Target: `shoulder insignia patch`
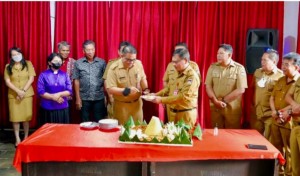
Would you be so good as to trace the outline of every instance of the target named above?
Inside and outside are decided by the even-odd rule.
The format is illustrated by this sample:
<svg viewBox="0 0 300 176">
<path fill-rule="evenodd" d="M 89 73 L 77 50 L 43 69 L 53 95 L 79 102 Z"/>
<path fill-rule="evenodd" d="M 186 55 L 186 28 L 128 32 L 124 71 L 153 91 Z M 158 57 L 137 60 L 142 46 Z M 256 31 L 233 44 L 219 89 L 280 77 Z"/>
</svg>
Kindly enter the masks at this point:
<svg viewBox="0 0 300 176">
<path fill-rule="evenodd" d="M 193 80 L 192 79 L 188 79 L 187 82 L 188 85 L 191 85 Z"/>
</svg>

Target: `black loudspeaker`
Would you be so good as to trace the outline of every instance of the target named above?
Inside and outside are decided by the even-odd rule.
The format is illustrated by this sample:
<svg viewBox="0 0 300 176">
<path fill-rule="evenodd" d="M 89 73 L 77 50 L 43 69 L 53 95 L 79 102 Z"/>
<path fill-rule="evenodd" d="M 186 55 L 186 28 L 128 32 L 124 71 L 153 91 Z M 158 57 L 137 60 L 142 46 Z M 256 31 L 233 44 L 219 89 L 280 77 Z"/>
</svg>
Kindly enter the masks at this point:
<svg viewBox="0 0 300 176">
<path fill-rule="evenodd" d="M 246 67 L 247 73 L 253 74 L 254 73 L 256 69 L 261 67 L 261 58 L 264 52 L 268 49 L 273 49 L 277 50 L 278 44 L 278 30 L 276 29 L 249 29 L 247 33 L 246 60 Z"/>
</svg>

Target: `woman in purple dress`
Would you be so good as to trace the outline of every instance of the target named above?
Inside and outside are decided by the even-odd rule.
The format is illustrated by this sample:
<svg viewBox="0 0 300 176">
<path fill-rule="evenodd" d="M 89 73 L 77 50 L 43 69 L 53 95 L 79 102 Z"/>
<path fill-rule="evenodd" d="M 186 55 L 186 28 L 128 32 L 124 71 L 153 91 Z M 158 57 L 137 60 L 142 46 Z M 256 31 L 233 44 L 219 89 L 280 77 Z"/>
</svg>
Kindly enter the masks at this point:
<svg viewBox="0 0 300 176">
<path fill-rule="evenodd" d="M 62 64 L 62 58 L 58 53 L 53 53 L 48 56 L 47 62 L 50 68 L 41 73 L 39 76 L 37 90 L 38 88 L 38 94 L 41 98 L 40 107 L 40 115 L 39 117 L 40 125 L 47 123 L 68 123 L 70 122 L 69 118 L 68 103 L 67 97 L 72 94 L 72 85 L 69 77 L 66 72 L 61 71 L 60 68 Z"/>
</svg>

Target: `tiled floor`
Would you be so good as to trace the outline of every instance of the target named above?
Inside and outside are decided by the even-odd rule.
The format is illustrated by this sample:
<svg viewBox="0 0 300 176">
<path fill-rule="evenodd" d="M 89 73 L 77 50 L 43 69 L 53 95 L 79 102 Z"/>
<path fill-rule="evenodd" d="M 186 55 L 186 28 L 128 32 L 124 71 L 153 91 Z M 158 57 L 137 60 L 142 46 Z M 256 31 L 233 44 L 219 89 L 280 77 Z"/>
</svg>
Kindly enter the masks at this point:
<svg viewBox="0 0 300 176">
<path fill-rule="evenodd" d="M 21 176 L 21 173 L 17 172 L 13 166 L 12 164 L 13 162 L 15 151 L 14 142 L 14 138 L 13 131 L 11 130 L 0 130 L 0 176 Z"/>
</svg>

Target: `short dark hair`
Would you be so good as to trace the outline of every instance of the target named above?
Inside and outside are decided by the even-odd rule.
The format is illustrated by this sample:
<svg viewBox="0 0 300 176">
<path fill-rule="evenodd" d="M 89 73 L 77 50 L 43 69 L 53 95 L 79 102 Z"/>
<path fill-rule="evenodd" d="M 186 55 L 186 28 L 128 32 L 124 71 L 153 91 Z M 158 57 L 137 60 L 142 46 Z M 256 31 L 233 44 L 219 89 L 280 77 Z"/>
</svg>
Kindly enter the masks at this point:
<svg viewBox="0 0 300 176">
<path fill-rule="evenodd" d="M 231 45 L 229 44 L 227 44 L 223 43 L 225 44 L 221 44 L 220 43 L 219 48 L 223 48 L 226 52 L 233 53 L 233 49 Z"/>
<path fill-rule="evenodd" d="M 63 60 L 61 55 L 57 53 L 54 52 L 50 54 L 47 58 L 47 66 L 49 61 L 50 62 L 55 58 L 53 57 L 58 57 L 62 60 Z"/>
<path fill-rule="evenodd" d="M 178 55 L 181 59 L 185 59 L 184 58 L 188 60 L 189 62 L 190 60 L 190 55 L 188 50 L 187 49 L 179 48 L 181 49 L 177 49 L 173 52 L 173 56 Z"/>
<path fill-rule="evenodd" d="M 291 61 L 289 60 L 292 60 L 294 61 L 294 65 L 300 66 L 300 55 L 299 54 L 294 52 L 289 52 L 291 53 L 287 53 L 287 54 L 283 56 L 283 59 Z"/>
<path fill-rule="evenodd" d="M 186 43 L 184 42 L 178 42 L 175 46 L 175 47 L 180 46 L 185 47 L 183 48 L 188 49 L 188 47 Z"/>
<path fill-rule="evenodd" d="M 85 40 L 82 46 L 84 50 L 85 46 L 92 44 L 95 48 L 95 42 L 91 40 Z"/>
<path fill-rule="evenodd" d="M 131 45 L 131 43 L 127 41 L 122 41 L 119 45 L 119 49 L 118 47 L 119 51 L 123 46 L 125 46 Z"/>
<path fill-rule="evenodd" d="M 129 53 L 132 54 L 136 54 L 137 52 L 134 46 L 132 45 L 126 45 L 128 46 L 124 46 L 123 50 L 122 48 L 122 53 L 125 54 Z"/>
</svg>

